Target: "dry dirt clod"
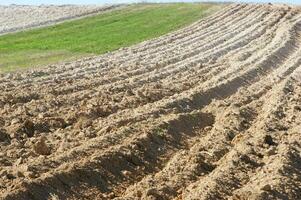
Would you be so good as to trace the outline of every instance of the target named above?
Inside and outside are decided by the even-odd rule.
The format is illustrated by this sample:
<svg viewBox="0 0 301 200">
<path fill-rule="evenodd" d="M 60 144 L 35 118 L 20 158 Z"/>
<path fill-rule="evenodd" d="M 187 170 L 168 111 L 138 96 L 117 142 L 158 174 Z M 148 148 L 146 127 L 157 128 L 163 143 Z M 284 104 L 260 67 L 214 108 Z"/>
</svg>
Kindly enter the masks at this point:
<svg viewBox="0 0 301 200">
<path fill-rule="evenodd" d="M 33 122 L 29 120 L 26 120 L 23 125 L 24 132 L 26 133 L 28 137 L 33 137 L 34 135 L 35 130 L 35 126 Z"/>
<path fill-rule="evenodd" d="M 10 141 L 10 137 L 5 131 L 0 129 L 0 142 L 6 142 Z"/>
<path fill-rule="evenodd" d="M 14 164 L 16 166 L 18 166 L 23 163 L 23 158 L 19 158 L 19 160 L 18 158 Z"/>
<path fill-rule="evenodd" d="M 265 191 L 270 191 L 272 189 L 271 186 L 272 185 L 267 184 L 265 185 L 261 188 L 261 189 Z"/>
<path fill-rule="evenodd" d="M 132 173 L 126 170 L 125 170 L 123 171 L 122 172 L 123 176 L 127 177 L 127 179 L 130 175 Z"/>
<path fill-rule="evenodd" d="M 25 175 L 23 176 L 34 179 L 35 178 L 37 177 L 37 174 L 33 173 L 35 172 L 30 171 L 26 171 L 22 173 Z"/>
<path fill-rule="evenodd" d="M 36 142 L 33 147 L 35 153 L 39 154 L 40 155 L 49 155 L 51 154 L 51 150 L 46 143 L 46 139 L 45 137 L 41 137 L 39 140 L 39 141 Z"/>
<path fill-rule="evenodd" d="M 5 124 L 5 120 L 4 119 L 0 117 L 0 128 L 4 126 Z"/>
<path fill-rule="evenodd" d="M 298 111 L 301 111 L 301 106 L 300 105 L 296 105 L 295 107 L 294 105 L 294 109 Z"/>
<path fill-rule="evenodd" d="M 7 175 L 6 173 L 6 178 L 11 180 L 16 178 L 13 174 L 9 173 Z"/>
<path fill-rule="evenodd" d="M 17 171 L 16 174 L 17 177 L 24 177 L 24 175 L 21 171 Z"/>
<path fill-rule="evenodd" d="M 265 155 L 270 156 L 275 155 L 277 153 L 276 150 L 275 146 L 273 146 L 269 148 L 265 153 Z"/>
<path fill-rule="evenodd" d="M 3 170 L 1 171 L 0 172 L 0 178 L 1 178 L 5 177 L 8 173 L 7 170 Z"/>
<path fill-rule="evenodd" d="M 266 135 L 264 138 L 264 143 L 270 145 L 276 145 L 276 144 L 273 140 L 272 136 L 270 135 Z"/>
<path fill-rule="evenodd" d="M 11 120 L 11 125 L 19 123 L 21 121 L 17 118 Z"/>
</svg>

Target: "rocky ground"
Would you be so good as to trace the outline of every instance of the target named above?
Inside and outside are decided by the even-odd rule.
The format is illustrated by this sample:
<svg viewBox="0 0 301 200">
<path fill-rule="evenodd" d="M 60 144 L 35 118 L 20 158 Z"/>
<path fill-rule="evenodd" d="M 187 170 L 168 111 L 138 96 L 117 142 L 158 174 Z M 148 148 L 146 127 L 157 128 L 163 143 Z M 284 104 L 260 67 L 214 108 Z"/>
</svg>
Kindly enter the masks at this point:
<svg viewBox="0 0 301 200">
<path fill-rule="evenodd" d="M 301 199 L 301 13 L 300 8 L 278 5 L 231 4 L 221 11 L 187 27 L 159 38 L 103 55 L 60 65 L 52 65 L 42 69 L 1 75 L 0 80 L 0 199 L 114 199 L 118 200 L 159 199 L 187 200 L 198 199 Z"/>
<path fill-rule="evenodd" d="M 23 30 L 42 26 L 55 24 L 63 21 L 98 13 L 104 11 L 117 7 L 119 5 L 111 6 L 87 6 L 65 5 L 60 6 L 50 5 L 33 6 L 19 5 L 11 5 L 9 6 L 0 6 L 0 35 L 4 34 Z"/>
</svg>

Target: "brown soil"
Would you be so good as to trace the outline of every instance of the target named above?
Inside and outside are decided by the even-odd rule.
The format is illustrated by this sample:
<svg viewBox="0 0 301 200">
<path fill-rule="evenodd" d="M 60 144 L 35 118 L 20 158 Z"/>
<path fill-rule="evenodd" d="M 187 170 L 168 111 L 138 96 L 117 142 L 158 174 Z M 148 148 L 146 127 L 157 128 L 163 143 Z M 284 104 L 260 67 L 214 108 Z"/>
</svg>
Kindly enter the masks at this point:
<svg viewBox="0 0 301 200">
<path fill-rule="evenodd" d="M 301 10 L 292 6 L 232 4 L 221 11 L 188 27 L 156 39 L 100 56 L 61 65 L 55 65 L 31 71 L 0 75 L 0 199 L 110 199 L 123 200 L 140 199 L 177 200 L 210 199 L 301 199 L 301 34 Z"/>
</svg>

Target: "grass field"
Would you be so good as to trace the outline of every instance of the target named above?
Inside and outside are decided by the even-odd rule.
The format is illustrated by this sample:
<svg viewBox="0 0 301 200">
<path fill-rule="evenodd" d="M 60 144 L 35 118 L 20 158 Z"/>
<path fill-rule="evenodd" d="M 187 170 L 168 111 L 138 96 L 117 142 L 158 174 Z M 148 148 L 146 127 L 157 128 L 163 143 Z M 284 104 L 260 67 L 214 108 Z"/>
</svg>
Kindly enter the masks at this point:
<svg viewBox="0 0 301 200">
<path fill-rule="evenodd" d="M 1 72 L 5 72 L 39 66 L 54 63 L 61 61 L 67 61 L 90 55 L 100 54 L 137 43 L 147 39 L 153 38 L 184 26 L 213 12 L 220 7 L 212 4 L 185 4 L 140 4 L 134 5 L 118 10 L 82 19 L 67 22 L 49 27 L 32 30 L 6 35 L 0 37 L 0 68 Z"/>
</svg>

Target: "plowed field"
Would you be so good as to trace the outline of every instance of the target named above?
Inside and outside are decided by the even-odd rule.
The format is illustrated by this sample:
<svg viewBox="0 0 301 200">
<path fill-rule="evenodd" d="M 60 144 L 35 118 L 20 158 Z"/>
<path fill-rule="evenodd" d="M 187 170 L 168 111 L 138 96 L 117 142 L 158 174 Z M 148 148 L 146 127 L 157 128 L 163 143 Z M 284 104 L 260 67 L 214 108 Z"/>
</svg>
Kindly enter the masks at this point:
<svg viewBox="0 0 301 200">
<path fill-rule="evenodd" d="M 0 75 L 0 139 L 1 143 L 0 160 L 0 199 L 112 199 L 121 200 L 142 199 L 151 200 L 170 199 L 177 200 L 208 199 L 301 199 L 301 8 L 281 5 L 231 4 L 220 11 L 183 29 L 143 43 L 99 56 L 34 70 Z"/>
</svg>

